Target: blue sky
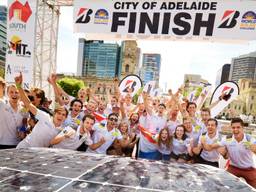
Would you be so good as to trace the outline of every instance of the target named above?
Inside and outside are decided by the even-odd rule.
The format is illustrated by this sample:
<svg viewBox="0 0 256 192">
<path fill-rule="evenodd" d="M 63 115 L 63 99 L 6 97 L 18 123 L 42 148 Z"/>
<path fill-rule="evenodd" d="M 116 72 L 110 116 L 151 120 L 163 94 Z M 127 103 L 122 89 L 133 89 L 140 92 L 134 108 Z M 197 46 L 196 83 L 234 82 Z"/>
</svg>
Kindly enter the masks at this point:
<svg viewBox="0 0 256 192">
<path fill-rule="evenodd" d="M 215 84 L 216 74 L 223 64 L 230 63 L 232 58 L 244 54 L 254 51 L 256 51 L 256 41 L 243 44 L 213 43 L 215 42 L 194 42 L 170 41 L 166 42 L 160 41 L 138 41 L 138 44 L 141 49 L 142 53 L 160 53 L 162 57 L 162 64 L 160 76 L 160 85 L 168 84 L 168 88 L 176 89 L 183 83 L 184 74 L 200 74 L 202 78 L 207 79 L 210 83 Z M 77 60 L 78 40 L 79 37 L 85 37 L 85 35 L 78 35 L 73 33 L 73 16 L 71 7 L 61 8 L 61 12 L 59 25 L 57 67 L 57 72 L 72 73 L 76 73 Z M 1 1 L 1 4 L 6 4 L 7 0 Z"/>
</svg>

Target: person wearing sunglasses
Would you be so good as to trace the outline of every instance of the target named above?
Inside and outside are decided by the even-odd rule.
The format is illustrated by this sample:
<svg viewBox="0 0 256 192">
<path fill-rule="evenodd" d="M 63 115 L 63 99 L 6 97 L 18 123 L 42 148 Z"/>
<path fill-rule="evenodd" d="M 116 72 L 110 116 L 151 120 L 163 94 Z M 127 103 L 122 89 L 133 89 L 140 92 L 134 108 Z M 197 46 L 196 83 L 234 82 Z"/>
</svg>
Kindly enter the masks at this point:
<svg viewBox="0 0 256 192">
<path fill-rule="evenodd" d="M 118 128 L 118 114 L 114 113 L 112 113 L 108 116 L 106 124 L 102 123 L 96 123 L 93 128 L 94 130 L 94 134 L 93 132 L 92 139 L 93 143 L 99 143 L 99 141 L 102 141 L 102 143 L 98 148 L 93 150 L 89 148 L 88 148 L 87 152 L 94 153 L 102 154 L 106 154 L 108 148 L 113 144 L 115 140 L 119 140 L 122 147 L 124 147 L 123 137 Z"/>
</svg>

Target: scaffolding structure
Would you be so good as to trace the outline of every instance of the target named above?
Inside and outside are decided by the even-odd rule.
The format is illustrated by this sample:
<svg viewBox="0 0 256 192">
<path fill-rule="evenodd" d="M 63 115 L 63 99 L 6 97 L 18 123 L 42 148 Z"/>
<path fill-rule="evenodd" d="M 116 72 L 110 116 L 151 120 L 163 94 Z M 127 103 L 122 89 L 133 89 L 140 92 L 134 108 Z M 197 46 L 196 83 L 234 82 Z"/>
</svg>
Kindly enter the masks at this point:
<svg viewBox="0 0 256 192">
<path fill-rule="evenodd" d="M 58 32 L 60 9 L 61 6 L 73 6 L 73 0 L 38 0 L 37 4 L 36 23 L 36 29 L 35 50 L 35 54 L 33 72 L 33 86 L 39 88 L 44 89 L 47 97 L 52 98 L 53 96 L 50 85 L 47 81 L 47 77 L 52 73 L 56 73 L 57 61 L 57 50 Z"/>
</svg>

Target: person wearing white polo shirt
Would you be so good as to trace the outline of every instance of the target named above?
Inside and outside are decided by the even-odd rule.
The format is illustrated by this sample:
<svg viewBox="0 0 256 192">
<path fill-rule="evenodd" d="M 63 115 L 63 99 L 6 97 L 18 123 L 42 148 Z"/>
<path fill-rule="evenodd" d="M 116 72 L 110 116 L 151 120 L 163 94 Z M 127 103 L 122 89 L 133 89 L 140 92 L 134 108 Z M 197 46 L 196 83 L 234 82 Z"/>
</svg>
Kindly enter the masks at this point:
<svg viewBox="0 0 256 192">
<path fill-rule="evenodd" d="M 151 105 L 148 102 L 148 97 L 147 93 L 143 92 L 143 97 L 146 113 L 141 116 L 140 117 L 139 123 L 141 127 L 139 145 L 139 158 L 153 160 L 159 160 L 160 157 L 158 151 L 157 143 L 154 139 L 152 140 L 151 136 L 156 136 L 165 126 L 166 128 L 167 120 L 164 114 L 165 114 L 166 106 L 163 104 L 159 104 L 158 107 L 158 111 L 157 115 L 154 115 L 152 109 Z M 151 134 L 150 138 L 149 139 L 146 133 L 145 135 L 145 131 Z"/>
<path fill-rule="evenodd" d="M 201 111 L 200 116 L 201 114 L 201 125 L 200 123 L 201 129 L 201 134 L 203 134 L 207 132 L 207 125 L 208 121 L 211 117 L 211 113 L 209 108 L 202 108 Z"/>
<path fill-rule="evenodd" d="M 62 126 L 65 127 L 69 126 L 70 127 L 74 129 L 75 131 L 79 127 L 81 122 L 83 118 L 83 115 L 81 113 L 83 106 L 83 105 L 82 101 L 78 99 L 75 99 L 71 101 L 70 106 L 70 111 L 68 115 L 68 116 L 64 122 Z"/>
<path fill-rule="evenodd" d="M 123 138 L 120 132 L 117 127 L 118 123 L 118 116 L 116 113 L 112 113 L 108 116 L 106 124 L 102 123 L 96 123 L 93 127 L 94 132 L 92 138 L 94 144 L 97 143 L 101 143 L 99 144 L 101 145 L 96 148 L 92 148 L 89 146 L 88 150 L 85 152 L 91 153 L 106 154 L 107 150 L 113 143 L 116 139 L 121 141 L 120 142 L 121 146 L 123 146 L 123 142 L 122 140 Z"/>
<path fill-rule="evenodd" d="M 17 137 L 18 129 L 22 127 L 23 123 L 23 119 L 28 117 L 28 114 L 25 109 L 21 106 L 19 93 L 16 86 L 14 85 L 9 85 L 7 88 L 7 94 L 8 98 L 6 99 L 2 98 L 4 97 L 5 82 L 1 77 L 0 80 L 0 123 L 1 121 L 0 128 L 0 149 L 2 149 L 15 148 L 16 146 L 20 141 L 21 140 Z"/>
<path fill-rule="evenodd" d="M 177 126 L 181 124 L 177 118 L 178 116 L 179 111 L 178 106 L 173 106 L 170 111 L 169 114 L 167 125 L 170 134 L 173 135 Z"/>
<path fill-rule="evenodd" d="M 244 124 L 242 119 L 238 118 L 235 118 L 231 120 L 231 126 L 233 135 L 229 139 L 229 137 L 221 141 L 220 145 L 224 147 L 221 147 L 221 153 L 224 157 L 228 156 L 230 160 L 230 164 L 227 170 L 229 172 L 234 175 L 238 177 L 243 177 L 249 185 L 250 185 L 255 188 L 256 188 L 256 164 L 254 160 L 255 156 L 256 148 L 256 142 L 254 138 L 253 138 L 249 135 L 244 133 L 244 129 L 243 128 Z"/>
<path fill-rule="evenodd" d="M 221 138 L 217 130 L 217 127 L 218 123 L 216 119 L 209 118 L 207 122 L 207 133 L 204 133 L 200 135 L 198 146 L 194 148 L 193 149 L 194 154 L 200 154 L 196 159 L 196 163 L 198 163 L 210 165 L 215 167 L 219 167 L 218 161 L 219 161 L 220 154 L 219 153 L 216 149 L 211 148 L 211 145 L 215 143 L 220 142 Z"/>
<path fill-rule="evenodd" d="M 183 120 L 183 124 L 185 128 L 185 133 L 189 138 L 193 140 L 193 146 L 190 147 L 196 147 L 198 144 L 200 133 L 201 135 L 200 129 L 198 129 L 192 125 L 192 122 L 191 117 L 184 117 Z"/>
<path fill-rule="evenodd" d="M 81 125 L 79 126 L 77 130 L 74 130 L 74 129 L 70 127 L 66 127 L 57 135 L 52 143 L 51 142 L 53 148 L 60 148 L 65 149 L 76 150 L 80 147 L 79 151 L 83 151 L 85 152 L 87 150 L 88 146 L 92 145 L 93 143 L 91 139 L 91 134 L 92 128 L 95 122 L 95 117 L 89 114 L 88 114 L 83 117 Z M 71 132 L 72 130 L 72 132 L 69 137 L 68 135 L 67 137 L 66 133 Z"/>
<path fill-rule="evenodd" d="M 46 113 L 36 108 L 31 102 L 27 96 L 22 88 L 22 82 L 23 78 L 21 72 L 20 75 L 16 77 L 15 78 L 15 82 L 17 87 L 19 91 L 20 96 L 25 106 L 35 117 L 38 121 L 37 123 L 30 134 L 26 136 L 26 138 L 20 142 L 17 146 L 17 148 L 41 147 L 49 147 L 52 140 L 60 131 L 61 126 L 68 114 L 68 112 L 66 108 L 65 107 L 61 107 L 57 108 L 54 112 L 53 119 Z"/>
</svg>

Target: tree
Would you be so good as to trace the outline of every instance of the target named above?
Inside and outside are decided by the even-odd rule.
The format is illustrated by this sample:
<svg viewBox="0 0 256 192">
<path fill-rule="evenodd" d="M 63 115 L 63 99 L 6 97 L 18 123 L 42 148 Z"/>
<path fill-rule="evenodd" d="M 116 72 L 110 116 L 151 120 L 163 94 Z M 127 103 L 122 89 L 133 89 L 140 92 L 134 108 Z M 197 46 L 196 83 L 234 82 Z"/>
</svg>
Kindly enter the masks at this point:
<svg viewBox="0 0 256 192">
<path fill-rule="evenodd" d="M 65 77 L 61 79 L 57 82 L 60 87 L 68 94 L 72 96 L 76 97 L 78 92 L 81 88 L 85 87 L 84 81 L 73 78 Z"/>
</svg>

